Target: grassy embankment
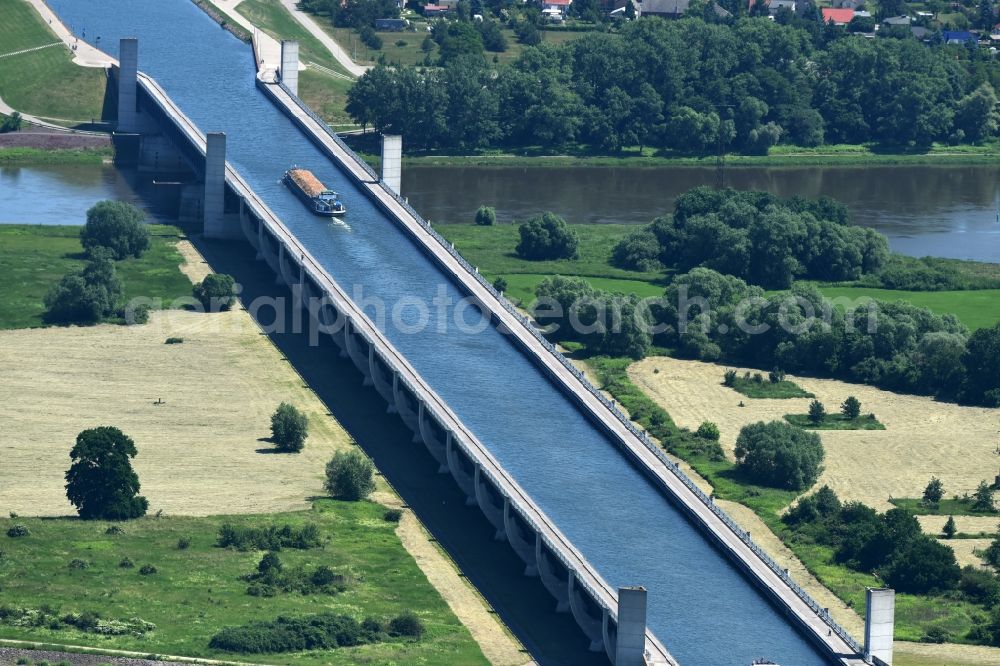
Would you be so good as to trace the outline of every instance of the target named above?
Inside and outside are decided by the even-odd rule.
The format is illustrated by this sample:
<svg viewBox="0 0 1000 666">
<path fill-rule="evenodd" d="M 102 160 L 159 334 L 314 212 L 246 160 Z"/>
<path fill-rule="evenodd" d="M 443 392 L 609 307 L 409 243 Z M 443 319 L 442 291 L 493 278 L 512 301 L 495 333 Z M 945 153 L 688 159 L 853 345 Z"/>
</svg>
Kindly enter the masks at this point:
<svg viewBox="0 0 1000 666">
<path fill-rule="evenodd" d="M 69 126 L 87 123 L 101 118 L 106 86 L 106 75 L 101 68 L 85 68 L 73 64 L 71 52 L 64 46 L 60 45 L 12 56 L 0 58 L 0 95 L 8 105 L 22 112 L 40 117 L 58 124 Z M 22 0 L 0 0 L 0 13 L 4 18 L 0 23 L 0 52 L 7 53 L 54 43 L 59 41 L 30 5 Z"/>
<path fill-rule="evenodd" d="M 299 41 L 300 60 L 306 63 L 315 63 L 344 76 L 349 76 L 321 42 L 299 24 L 277 0 L 245 0 L 237 6 L 236 11 L 267 33 L 277 39 L 290 39 Z M 347 92 L 353 81 L 337 76 L 332 76 L 315 68 L 309 68 L 299 73 L 299 93 L 302 99 L 325 120 L 333 126 L 351 128 L 355 126 L 345 110 Z"/>
<path fill-rule="evenodd" d="M 268 515 L 146 518 L 121 524 L 124 534 L 106 535 L 107 523 L 64 519 L 16 519 L 30 528 L 31 536 L 18 538 L 2 536 L 4 557 L 0 560 L 0 584 L 4 589 L 3 604 L 27 608 L 53 607 L 60 617 L 66 613 L 92 611 L 107 619 L 141 619 L 155 624 L 157 629 L 143 636 L 100 636 L 72 628 L 14 627 L 0 620 L 0 637 L 80 645 L 97 643 L 106 648 L 189 656 L 275 663 L 275 655 L 230 654 L 207 648 L 210 637 L 223 627 L 285 615 L 293 617 L 328 612 L 387 619 L 410 609 L 422 619 L 428 631 L 420 641 L 397 639 L 367 646 L 297 653 L 278 660 L 304 664 L 440 663 L 488 664 L 472 638 L 429 583 L 394 533 L 396 524 L 383 520 L 384 506 L 368 502 L 353 503 L 319 499 L 311 511 Z M 253 572 L 263 553 L 226 550 L 215 546 L 219 527 L 226 521 L 256 526 L 316 523 L 325 542 L 320 549 L 280 551 L 286 571 L 300 565 L 311 571 L 322 564 L 347 577 L 348 589 L 338 594 L 288 592 L 269 598 L 248 596 L 242 575 Z M 138 571 L 145 563 L 156 567 L 156 573 L 143 576 Z M 87 568 L 70 568 L 73 559 L 84 560 Z M 135 568 L 120 568 L 122 558 L 133 560 Z M 188 548 L 177 547 L 182 537 L 191 541 Z M 3 519 L 3 532 L 16 521 Z"/>
<path fill-rule="evenodd" d="M 579 145 L 554 154 L 552 150 L 536 146 L 522 147 L 512 151 L 494 149 L 459 155 L 425 151 L 408 151 L 403 158 L 404 166 L 424 166 L 599 167 L 656 167 L 689 166 L 716 168 L 716 155 L 696 156 L 673 154 L 648 146 L 640 152 L 638 147 L 627 148 L 619 153 L 609 154 L 588 145 Z M 897 152 L 871 145 L 829 145 L 807 148 L 796 146 L 776 146 L 765 156 L 730 154 L 725 157 L 725 167 L 859 166 L 880 165 L 994 165 L 1000 157 L 1000 142 L 980 146 L 935 144 L 927 149 Z M 377 168 L 380 156 L 364 152 L 363 158 Z"/>
<path fill-rule="evenodd" d="M 626 371 L 633 361 L 625 358 L 591 357 L 585 361 L 596 374 L 599 385 L 610 392 L 638 423 L 659 440 L 669 452 L 685 461 L 713 486 L 716 497 L 741 503 L 753 510 L 773 532 L 779 536 L 814 576 L 851 607 L 863 611 L 866 587 L 880 585 L 873 576 L 833 564 L 833 551 L 830 547 L 795 539 L 780 520 L 780 513 L 799 493 L 756 485 L 741 477 L 731 460 L 719 455 L 704 441 L 677 426 L 668 413 L 632 382 Z M 501 275 L 508 280 L 512 297 L 530 301 L 534 286 L 548 275 L 557 274 L 585 277 L 596 286 L 627 292 L 661 294 L 666 277 L 662 272 L 639 274 L 614 268 L 607 264 L 610 249 L 620 237 L 635 228 L 627 225 L 574 225 L 580 236 L 579 259 L 553 262 L 529 262 L 517 258 L 513 251 L 518 236 L 515 224 L 480 228 L 473 225 L 440 225 L 436 228 L 454 243 L 460 251 L 490 279 Z M 982 610 L 965 600 L 900 594 L 897 598 L 896 637 L 902 640 L 919 641 L 930 626 L 940 626 L 952 636 L 963 637 L 973 625 L 973 618 Z M 954 312 L 963 299 L 980 292 L 951 292 L 948 304 L 936 299 L 932 302 L 944 312 Z M 895 297 L 920 303 L 922 297 L 942 292 L 892 292 Z M 990 322 L 1000 319 L 1000 304 L 994 304 Z"/>
<path fill-rule="evenodd" d="M 102 148 L 61 149 L 47 150 L 35 148 L 20 147 L 0 148 L 0 166 L 10 166 L 26 164 L 99 164 L 113 157 L 114 150 L 109 146 Z"/>
<path fill-rule="evenodd" d="M 5 287 L 0 293 L 0 329 L 7 329 L 43 326 L 44 296 L 63 275 L 83 268 L 85 260 L 79 238 L 80 226 L 0 225 L 0 271 L 5 277 Z M 178 228 L 164 225 L 150 225 L 151 241 L 150 249 L 139 259 L 129 259 L 116 263 L 117 271 L 125 286 L 125 300 L 135 297 L 162 298 L 165 302 L 191 295 L 191 282 L 177 269 L 183 260 L 176 248 L 177 241 L 183 237 Z"/>
<path fill-rule="evenodd" d="M 441 224 L 434 227 L 447 238 L 490 280 L 502 275 L 508 281 L 508 295 L 521 302 L 531 303 L 536 285 L 550 275 L 578 276 L 585 278 L 596 288 L 648 297 L 663 295 L 668 276 L 664 271 L 636 272 L 615 268 L 607 263 L 613 247 L 621 238 L 636 229 L 636 225 L 572 225 L 580 238 L 579 259 L 536 262 L 519 259 L 514 252 L 519 237 L 517 225 L 504 224 L 485 227 L 471 225 Z M 829 298 L 905 300 L 940 314 L 953 313 L 972 330 L 989 326 L 1000 320 L 1000 289 L 928 292 L 878 289 L 838 284 L 831 286 L 820 285 L 821 291 Z M 981 264 L 955 261 L 955 265 L 976 272 Z"/>
</svg>

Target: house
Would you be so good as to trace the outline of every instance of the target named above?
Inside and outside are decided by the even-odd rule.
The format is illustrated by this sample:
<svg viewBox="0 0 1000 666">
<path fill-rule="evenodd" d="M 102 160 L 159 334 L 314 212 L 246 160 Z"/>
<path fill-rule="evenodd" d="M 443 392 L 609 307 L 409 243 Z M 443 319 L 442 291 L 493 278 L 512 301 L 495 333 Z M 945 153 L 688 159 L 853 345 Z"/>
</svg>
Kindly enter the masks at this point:
<svg viewBox="0 0 1000 666">
<path fill-rule="evenodd" d="M 1000 41 L 1000 22 L 994 26 L 990 34 L 990 41 Z"/>
<path fill-rule="evenodd" d="M 832 23 L 838 26 L 846 26 L 854 18 L 855 10 L 846 8 L 822 8 L 821 12 L 823 24 Z"/>
<path fill-rule="evenodd" d="M 777 14 L 782 9 L 787 9 L 794 14 L 796 11 L 796 0 L 771 0 L 767 3 L 769 14 L 773 16 Z"/>
<path fill-rule="evenodd" d="M 970 44 L 974 45 L 977 44 L 977 39 L 970 31 L 942 31 L 942 39 L 945 44 L 957 44 L 961 45 Z"/>
<path fill-rule="evenodd" d="M 543 0 L 542 3 L 543 10 L 555 10 L 564 15 L 568 10 L 573 0 Z"/>
<path fill-rule="evenodd" d="M 428 4 L 423 6 L 423 13 L 425 17 L 430 18 L 446 17 L 454 12 L 454 9 L 446 6 L 435 4 Z"/>
<path fill-rule="evenodd" d="M 689 8 L 690 0 L 645 0 L 641 5 L 641 16 L 657 16 L 674 19 L 682 17 Z"/>
<path fill-rule="evenodd" d="M 882 22 L 884 25 L 895 26 L 900 26 L 909 27 L 911 23 L 911 16 L 902 15 L 900 16 L 892 17 L 884 19 Z"/>
<path fill-rule="evenodd" d="M 375 19 L 375 29 L 381 31 L 403 31 L 408 27 L 409 21 L 405 19 L 383 18 L 379 19 Z"/>
<path fill-rule="evenodd" d="M 919 41 L 923 41 L 929 38 L 931 31 L 925 27 L 917 26 L 911 26 L 911 32 L 915 38 Z"/>
</svg>

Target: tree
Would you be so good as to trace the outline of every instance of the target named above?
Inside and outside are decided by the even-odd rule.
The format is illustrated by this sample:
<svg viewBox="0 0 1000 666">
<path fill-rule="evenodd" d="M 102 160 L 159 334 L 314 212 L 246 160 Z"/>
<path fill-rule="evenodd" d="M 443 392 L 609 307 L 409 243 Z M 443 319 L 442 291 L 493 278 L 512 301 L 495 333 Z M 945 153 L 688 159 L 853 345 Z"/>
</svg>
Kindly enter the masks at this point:
<svg viewBox="0 0 1000 666">
<path fill-rule="evenodd" d="M 108 248 L 116 260 L 122 260 L 129 257 L 139 257 L 149 246 L 149 232 L 144 222 L 145 216 L 143 212 L 130 204 L 120 201 L 105 200 L 97 203 L 87 211 L 87 220 L 81 232 L 81 243 L 89 253 L 98 247 Z"/>
<path fill-rule="evenodd" d="M 844 417 L 851 420 L 856 419 L 860 416 L 861 408 L 861 403 L 855 396 L 849 396 L 841 405 L 841 411 Z"/>
<path fill-rule="evenodd" d="M 819 401 L 814 399 L 810 404 L 808 410 L 808 417 L 811 422 L 815 424 L 819 424 L 822 423 L 826 416 L 826 411 L 824 405 Z"/>
<path fill-rule="evenodd" d="M 719 427 L 714 422 L 706 421 L 701 423 L 695 433 L 696 436 L 711 441 L 718 441 L 720 437 Z"/>
<path fill-rule="evenodd" d="M 496 214 L 495 209 L 484 205 L 479 207 L 475 216 L 475 224 L 482 226 L 490 226 L 496 224 Z"/>
<path fill-rule="evenodd" d="M 966 397 L 969 401 L 992 406 L 1000 406 L 1000 322 L 991 327 L 981 328 L 972 333 L 968 340 L 963 361 L 966 377 Z"/>
<path fill-rule="evenodd" d="M 308 435 L 308 420 L 306 416 L 292 405 L 282 402 L 271 418 L 271 424 L 272 440 L 279 450 L 290 452 L 296 452 L 301 451 Z"/>
<path fill-rule="evenodd" d="M 995 506 L 993 500 L 992 490 L 986 481 L 981 481 L 973 495 L 972 500 L 971 510 L 978 512 L 991 512 L 995 511 Z"/>
<path fill-rule="evenodd" d="M 964 141 L 977 144 L 996 135 L 1000 126 L 1000 110 L 998 110 L 998 98 L 992 86 L 988 83 L 983 83 L 970 93 L 957 101 L 955 110 L 954 125 L 956 131 L 961 131 Z"/>
<path fill-rule="evenodd" d="M 236 301 L 236 284 L 234 278 L 230 275 L 213 273 L 205 277 L 203 281 L 194 285 L 192 291 L 193 295 L 202 305 L 207 312 L 216 312 L 229 310 Z"/>
<path fill-rule="evenodd" d="M 45 320 L 51 323 L 94 324 L 118 311 L 123 295 L 123 285 L 117 274 L 110 250 L 103 247 L 95 247 L 91 252 L 89 260 L 82 271 L 64 276 L 45 296 L 44 301 L 46 307 Z"/>
<path fill-rule="evenodd" d="M 949 539 L 953 538 L 957 531 L 956 523 L 953 516 L 949 516 L 948 519 L 944 525 L 942 531 L 944 538 Z"/>
<path fill-rule="evenodd" d="M 549 211 L 539 216 L 533 218 L 519 227 L 520 241 L 516 247 L 516 253 L 524 259 L 535 260 L 560 259 L 571 259 L 577 256 L 578 237 L 562 218 Z"/>
<path fill-rule="evenodd" d="M 941 480 L 933 476 L 923 491 L 922 502 L 930 506 L 937 506 L 943 497 L 944 491 L 943 484 Z"/>
<path fill-rule="evenodd" d="M 643 271 L 652 271 L 662 267 L 659 257 L 661 249 L 657 237 L 648 228 L 643 228 L 624 237 L 617 243 L 612 251 L 611 261 L 613 265 L 626 270 Z"/>
<path fill-rule="evenodd" d="M 783 421 L 776 421 L 768 423 L 760 422 L 743 427 L 737 439 L 735 451 L 738 469 L 754 482 L 770 486 L 798 490 L 806 488 L 813 484 L 821 472 L 824 452 L 818 435 L 803 430 Z"/>
<path fill-rule="evenodd" d="M 956 587 L 962 573 L 956 561 L 954 551 L 949 547 L 939 543 L 932 538 L 921 534 L 910 540 L 893 554 L 884 570 L 884 577 L 887 583 L 898 591 L 919 594 L 950 590 Z"/>
<path fill-rule="evenodd" d="M 979 27 L 988 31 L 993 27 L 996 16 L 994 9 L 994 0 L 979 0 L 977 22 Z"/>
<path fill-rule="evenodd" d="M 117 428 L 103 426 L 97 428 L 85 430 L 80 433 L 70 454 L 72 465 L 65 475 L 67 496 L 83 519 L 124 520 L 140 517 L 146 513 L 148 502 L 145 497 L 137 495 L 140 489 L 138 477 L 132 468 L 130 460 L 138 454 L 134 442 Z"/>
<path fill-rule="evenodd" d="M 499 292 L 503 293 L 507 291 L 508 287 L 508 281 L 502 276 L 498 276 L 494 281 L 492 286 Z"/>
<path fill-rule="evenodd" d="M 325 488 L 331 496 L 350 501 L 358 501 L 366 498 L 375 488 L 373 477 L 374 473 L 374 468 L 370 460 L 357 451 L 337 452 L 326 466 L 326 479 Z"/>
<path fill-rule="evenodd" d="M 525 45 L 530 46 L 538 45 L 541 41 L 541 35 L 538 29 L 532 21 L 528 20 L 524 20 L 519 22 L 515 28 L 515 33 L 519 42 Z"/>
<path fill-rule="evenodd" d="M 6 116 L 0 124 L 0 133 L 16 132 L 20 130 L 22 126 L 22 117 L 20 113 L 15 111 L 10 116 Z"/>
</svg>

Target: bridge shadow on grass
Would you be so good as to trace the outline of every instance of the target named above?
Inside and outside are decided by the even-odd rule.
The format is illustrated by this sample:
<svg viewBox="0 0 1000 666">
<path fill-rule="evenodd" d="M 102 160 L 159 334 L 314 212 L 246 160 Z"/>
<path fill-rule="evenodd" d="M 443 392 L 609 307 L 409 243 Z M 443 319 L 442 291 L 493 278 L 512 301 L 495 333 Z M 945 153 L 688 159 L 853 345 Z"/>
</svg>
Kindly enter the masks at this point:
<svg viewBox="0 0 1000 666">
<path fill-rule="evenodd" d="M 554 613 L 556 603 L 537 578 L 524 577 L 524 565 L 510 547 L 493 539 L 494 530 L 478 508 L 465 506 L 465 496 L 449 475 L 437 474 L 437 464 L 422 444 L 412 442 L 412 434 L 397 416 L 387 417 L 385 403 L 372 387 L 362 388 L 362 377 L 350 360 L 340 358 L 335 344 L 326 337 L 319 347 L 310 347 L 307 333 L 271 333 L 270 339 L 374 462 L 381 473 L 424 524 L 537 661 L 542 665 L 607 666 L 605 655 L 587 651 L 588 642 L 570 615 Z M 273 273 L 261 262 L 255 261 L 253 248 L 242 242 L 223 243 L 194 236 L 190 238 L 215 272 L 231 274 L 243 287 L 241 298 L 247 303 L 258 297 L 285 297 L 286 321 L 290 321 L 290 291 L 283 286 L 276 286 Z M 262 325 L 269 325 L 270 312 L 264 313 Z"/>
</svg>

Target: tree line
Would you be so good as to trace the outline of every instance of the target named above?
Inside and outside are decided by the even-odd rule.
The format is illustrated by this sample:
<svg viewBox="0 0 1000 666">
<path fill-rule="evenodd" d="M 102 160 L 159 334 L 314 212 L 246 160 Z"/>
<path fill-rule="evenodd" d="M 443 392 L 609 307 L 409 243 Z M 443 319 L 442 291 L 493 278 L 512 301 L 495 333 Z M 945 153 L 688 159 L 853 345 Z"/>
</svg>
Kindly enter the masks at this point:
<svg viewBox="0 0 1000 666">
<path fill-rule="evenodd" d="M 482 40 L 475 28 L 437 28 L 435 38 L 448 41 L 447 55 L 436 68 L 377 67 L 360 78 L 349 91 L 347 109 L 357 123 L 404 135 L 412 148 L 448 150 L 536 146 L 555 150 L 581 143 L 610 152 L 645 145 L 683 154 L 713 153 L 720 149 L 761 155 L 778 142 L 802 146 L 872 142 L 888 146 L 926 146 L 936 141 L 977 143 L 994 137 L 1000 125 L 994 86 L 1000 85 L 1000 68 L 987 54 L 953 45 L 925 45 L 910 39 L 865 39 L 847 36 L 840 30 L 807 29 L 799 20 L 785 25 L 762 18 L 744 17 L 725 23 L 708 23 L 698 17 L 669 22 L 653 18 L 631 22 L 610 33 L 591 32 L 564 44 L 527 47 L 510 65 L 497 65 L 484 58 Z"/>
</svg>

